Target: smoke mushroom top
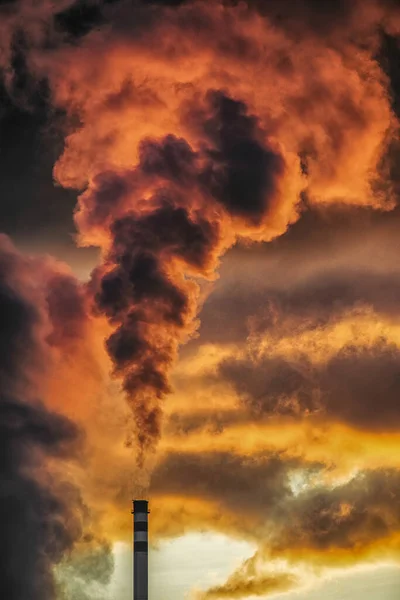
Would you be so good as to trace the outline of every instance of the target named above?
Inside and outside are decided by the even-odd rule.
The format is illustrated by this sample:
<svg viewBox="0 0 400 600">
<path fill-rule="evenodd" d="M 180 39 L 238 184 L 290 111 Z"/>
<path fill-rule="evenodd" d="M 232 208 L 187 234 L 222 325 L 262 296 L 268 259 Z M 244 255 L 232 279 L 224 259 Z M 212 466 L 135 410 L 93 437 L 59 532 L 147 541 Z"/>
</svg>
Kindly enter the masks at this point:
<svg viewBox="0 0 400 600">
<path fill-rule="evenodd" d="M 285 592 L 303 583 L 299 569 L 348 565 L 395 553 L 398 536 L 398 462 L 385 451 L 396 446 L 399 348 L 397 250 L 395 236 L 398 218 L 398 79 L 388 47 L 398 51 L 400 12 L 396 2 L 372 0 L 348 3 L 332 1 L 90 1 L 33 2 L 21 0 L 0 5 L 0 72 L 4 101 L 0 118 L 6 140 L 12 112 L 40 125 L 42 139 L 55 146 L 51 167 L 57 193 L 77 201 L 73 211 L 76 246 L 98 248 L 97 262 L 84 282 L 77 280 L 65 263 L 20 253 L 4 235 L 0 245 L 0 352 L 4 506 L 8 515 L 1 586 L 16 599 L 91 596 L 111 578 L 112 560 L 104 529 L 114 527 L 113 540 L 125 535 L 119 516 L 132 479 L 145 484 L 155 499 L 185 504 L 181 521 L 170 523 L 168 508 L 154 515 L 154 533 L 161 538 L 208 527 L 256 542 L 259 551 L 223 583 L 198 594 L 207 599 Z M 266 571 L 267 562 L 284 561 L 288 571 Z M 18 580 L 18 561 L 24 556 L 27 577 Z M 32 210 L 40 222 L 45 199 Z M 24 534 L 33 540 L 29 549 L 21 542 Z M 338 462 L 338 435 L 345 449 Z"/>
</svg>

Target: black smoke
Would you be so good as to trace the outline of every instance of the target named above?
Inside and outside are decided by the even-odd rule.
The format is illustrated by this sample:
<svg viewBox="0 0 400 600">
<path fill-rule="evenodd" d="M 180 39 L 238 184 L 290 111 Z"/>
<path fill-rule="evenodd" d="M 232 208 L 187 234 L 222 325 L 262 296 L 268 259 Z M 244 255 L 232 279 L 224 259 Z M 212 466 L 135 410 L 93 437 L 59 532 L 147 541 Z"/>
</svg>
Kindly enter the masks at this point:
<svg viewBox="0 0 400 600">
<path fill-rule="evenodd" d="M 72 484 L 55 479 L 48 465 L 54 461 L 71 458 L 78 446 L 80 435 L 76 426 L 66 418 L 50 411 L 35 398 L 29 374 L 30 369 L 38 367 L 42 359 L 40 343 L 37 338 L 41 323 L 41 317 L 37 308 L 22 291 L 18 277 L 18 257 L 1 248 L 0 273 L 0 513 L 1 540 L 0 561 L 0 597 L 12 600 L 53 600 L 56 596 L 56 586 L 52 570 L 74 546 L 81 533 L 80 516 L 82 506 L 78 491 Z"/>
<path fill-rule="evenodd" d="M 122 376 L 124 389 L 133 408 L 142 447 L 159 436 L 161 410 L 159 402 L 169 390 L 169 373 L 179 344 L 184 340 L 198 309 L 194 278 L 203 278 L 217 267 L 217 259 L 224 250 L 221 245 L 223 220 L 234 218 L 250 227 L 261 223 L 274 208 L 278 183 L 285 166 L 283 158 L 269 146 L 256 118 L 249 114 L 244 103 L 229 97 L 222 91 L 210 90 L 199 108 L 191 105 L 185 107 L 183 119 L 187 127 L 199 136 L 199 146 L 195 151 L 186 140 L 170 134 L 161 139 L 145 139 L 140 143 L 138 167 L 124 173 L 98 175 L 94 186 L 84 198 L 86 222 L 105 228 L 111 241 L 104 263 L 93 272 L 91 284 L 97 311 L 107 316 L 115 330 L 106 342 L 107 350 L 113 361 L 116 375 Z M 140 205 L 139 189 L 146 186 L 152 192 L 147 199 L 145 211 L 132 209 L 136 204 Z"/>
<path fill-rule="evenodd" d="M 241 217 L 250 223 L 259 224 L 271 208 L 270 204 L 276 193 L 277 184 L 284 171 L 285 164 L 281 155 L 265 144 L 263 133 L 260 129 L 257 118 L 248 113 L 246 104 L 238 100 L 231 98 L 221 91 L 210 91 L 206 97 L 207 107 L 205 114 L 194 114 L 190 117 L 199 121 L 208 145 L 204 150 L 207 161 L 207 165 L 198 176 L 207 193 L 224 206 L 231 215 Z"/>
</svg>

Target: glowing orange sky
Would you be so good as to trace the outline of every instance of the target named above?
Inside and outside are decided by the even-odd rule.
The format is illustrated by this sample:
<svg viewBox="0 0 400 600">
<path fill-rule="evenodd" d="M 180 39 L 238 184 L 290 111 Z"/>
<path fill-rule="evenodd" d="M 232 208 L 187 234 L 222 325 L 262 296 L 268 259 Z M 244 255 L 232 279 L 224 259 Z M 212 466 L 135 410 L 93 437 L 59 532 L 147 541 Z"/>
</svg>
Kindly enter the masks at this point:
<svg viewBox="0 0 400 600">
<path fill-rule="evenodd" d="M 39 244 L 27 236 L 17 252 L 2 237 L 6 284 L 38 312 L 33 338 L 47 360 L 22 365 L 33 394 L 40 395 L 48 411 L 57 411 L 75 423 L 83 434 L 78 453 L 59 464 L 52 458 L 38 469 L 39 480 L 68 474 L 87 510 L 66 565 L 112 543 L 129 540 L 131 526 L 126 515 L 131 496 L 144 487 L 152 503 L 151 535 L 157 541 L 205 530 L 253 543 L 257 553 L 223 583 L 197 595 L 196 599 L 241 598 L 299 589 L 319 573 L 397 559 L 400 534 L 399 394 L 400 334 L 398 243 L 398 122 L 390 79 L 378 58 L 382 32 L 398 40 L 400 13 L 392 2 L 354 2 L 354 8 L 333 10 L 329 24 L 307 0 L 300 9 L 287 1 L 278 20 L 276 4 L 191 1 L 170 7 L 125 1 L 101 7 L 103 21 L 73 42 L 56 27 L 50 3 L 21 3 L 3 14 L 1 57 L 7 93 L 14 94 L 13 32 L 22 27 L 26 38 L 25 67 L 34 82 L 46 79 L 51 110 L 63 112 L 63 149 L 53 165 L 54 182 L 76 194 L 76 242 L 83 256 L 49 241 L 46 252 L 64 260 L 35 256 Z M 83 247 L 96 248 L 89 257 Z"/>
</svg>

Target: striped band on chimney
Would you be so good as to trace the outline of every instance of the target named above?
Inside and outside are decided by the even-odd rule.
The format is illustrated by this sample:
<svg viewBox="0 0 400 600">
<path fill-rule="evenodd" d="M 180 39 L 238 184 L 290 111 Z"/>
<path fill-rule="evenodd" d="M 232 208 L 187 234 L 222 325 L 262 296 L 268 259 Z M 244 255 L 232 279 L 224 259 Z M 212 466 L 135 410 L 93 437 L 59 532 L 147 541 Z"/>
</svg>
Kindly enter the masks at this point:
<svg viewBox="0 0 400 600">
<path fill-rule="evenodd" d="M 133 503 L 134 535 L 134 600 L 148 600 L 148 516 L 149 512 L 148 507 L 148 502 L 144 500 L 134 500 Z"/>
</svg>

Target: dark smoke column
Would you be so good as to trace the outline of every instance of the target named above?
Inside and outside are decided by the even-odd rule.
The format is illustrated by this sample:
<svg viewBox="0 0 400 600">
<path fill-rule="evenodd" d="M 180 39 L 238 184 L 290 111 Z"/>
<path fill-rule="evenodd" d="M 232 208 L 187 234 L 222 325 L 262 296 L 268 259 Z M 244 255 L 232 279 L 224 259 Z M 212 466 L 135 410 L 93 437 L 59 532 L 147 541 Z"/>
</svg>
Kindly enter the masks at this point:
<svg viewBox="0 0 400 600">
<path fill-rule="evenodd" d="M 134 530 L 134 600 L 148 600 L 148 512 L 148 501 L 144 500 L 133 500 Z"/>
</svg>

